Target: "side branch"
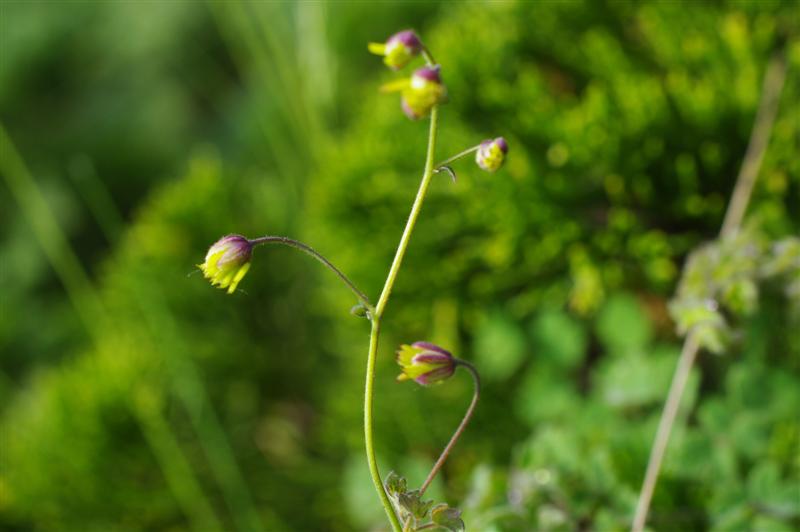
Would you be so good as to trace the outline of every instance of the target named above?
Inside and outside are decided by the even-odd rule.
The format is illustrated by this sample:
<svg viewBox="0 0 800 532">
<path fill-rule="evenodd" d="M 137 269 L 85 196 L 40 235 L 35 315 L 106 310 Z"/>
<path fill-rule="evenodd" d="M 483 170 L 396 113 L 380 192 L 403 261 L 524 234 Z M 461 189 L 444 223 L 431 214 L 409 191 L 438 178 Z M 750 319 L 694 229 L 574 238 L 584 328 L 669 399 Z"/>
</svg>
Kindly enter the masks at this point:
<svg viewBox="0 0 800 532">
<path fill-rule="evenodd" d="M 472 417 L 480 396 L 480 392 L 481 384 L 479 375 L 475 367 L 471 364 L 460 359 L 456 359 L 455 364 L 468 370 L 473 378 L 474 386 L 474 392 L 472 400 L 461 422 L 425 480 L 420 489 L 420 496 L 424 493 L 439 471 L 448 457 L 453 447 L 461 436 Z"/>
<path fill-rule="evenodd" d="M 339 277 L 366 308 L 371 316 L 374 314 L 374 308 L 365 294 L 355 286 L 355 284 L 342 272 L 337 268 L 326 258 L 321 254 L 309 246 L 301 242 L 288 237 L 278 236 L 263 236 L 249 241 L 253 246 L 271 243 L 276 243 L 290 246 L 303 252 L 314 258 Z"/>
<path fill-rule="evenodd" d="M 465 156 L 475 152 L 480 148 L 480 144 L 478 144 L 462 151 L 434 165 L 435 171 L 439 171 L 443 167 Z"/>
</svg>

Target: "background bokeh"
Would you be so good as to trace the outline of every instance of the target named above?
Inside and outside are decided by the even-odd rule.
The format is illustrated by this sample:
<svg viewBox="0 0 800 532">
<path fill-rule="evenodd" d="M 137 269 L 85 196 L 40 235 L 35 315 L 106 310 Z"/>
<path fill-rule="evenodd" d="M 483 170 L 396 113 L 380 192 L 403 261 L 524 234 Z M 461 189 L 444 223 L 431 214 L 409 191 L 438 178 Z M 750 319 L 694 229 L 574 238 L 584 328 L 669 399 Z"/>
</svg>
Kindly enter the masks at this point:
<svg viewBox="0 0 800 532">
<path fill-rule="evenodd" d="M 421 174 L 428 126 L 403 117 L 396 97 L 377 94 L 377 86 L 394 77 L 365 46 L 405 27 L 416 27 L 442 66 L 451 101 L 441 111 L 439 158 L 501 133 L 512 147 L 505 169 L 490 176 L 468 160 L 455 164 L 458 180 L 435 178 L 385 318 L 376 383 L 376 439 L 384 474 L 393 468 L 418 486 L 469 402 L 471 381 L 463 374 L 432 390 L 395 382 L 394 347 L 403 342 L 431 339 L 474 363 L 484 376 L 485 392 L 474 420 L 430 494 L 462 508 L 469 531 L 622 530 L 629 526 L 655 428 L 681 344 L 667 310 L 688 252 L 717 234 L 750 134 L 768 58 L 783 46 L 789 66 L 782 100 L 747 220 L 768 240 L 800 231 L 800 89 L 797 3 L 791 2 L 243 2 L 1 2 L 0 12 L 0 528 L 7 530 L 380 530 L 385 524 L 364 463 L 361 408 L 368 324 L 347 312 L 355 301 L 333 276 L 302 255 L 282 247 L 260 248 L 238 294 L 229 297 L 192 273 L 210 244 L 225 233 L 292 235 L 322 251 L 374 299 L 381 287 Z M 796 530 L 800 525 L 800 318 L 778 284 L 762 287 L 757 310 L 734 322 L 739 333 L 723 355 L 700 354 L 653 500 L 653 530 Z"/>
</svg>

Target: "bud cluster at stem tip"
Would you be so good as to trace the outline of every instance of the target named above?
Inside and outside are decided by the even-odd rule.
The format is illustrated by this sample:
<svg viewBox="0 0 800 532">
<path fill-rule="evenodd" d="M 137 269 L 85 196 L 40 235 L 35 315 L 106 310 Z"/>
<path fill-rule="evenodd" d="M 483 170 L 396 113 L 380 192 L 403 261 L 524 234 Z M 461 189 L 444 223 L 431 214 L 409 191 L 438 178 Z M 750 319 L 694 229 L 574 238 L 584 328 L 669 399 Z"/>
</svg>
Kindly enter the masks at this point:
<svg viewBox="0 0 800 532">
<path fill-rule="evenodd" d="M 396 360 L 403 370 L 397 379 L 398 381 L 413 380 L 424 386 L 442 382 L 452 376 L 455 371 L 456 360 L 450 352 L 432 343 L 419 341 L 409 345 L 402 345 L 397 352 Z"/>
<path fill-rule="evenodd" d="M 401 79 L 385 84 L 382 88 L 382 92 L 401 92 L 401 109 L 410 119 L 415 120 L 428 116 L 434 106 L 446 100 L 447 91 L 441 80 L 439 65 L 432 65 L 430 57 L 425 55 L 430 64 L 414 71 L 410 77 Z M 418 36 L 411 30 L 405 30 L 392 35 L 384 44 L 378 43 L 369 43 L 368 48 L 371 53 L 384 56 L 384 63 L 395 71 L 404 67 L 416 56 L 424 52 L 425 48 Z"/>
<path fill-rule="evenodd" d="M 238 284 L 250 268 L 253 244 L 246 237 L 234 234 L 225 236 L 212 245 L 207 252 L 204 262 L 198 266 L 203 273 L 204 277 L 211 281 L 212 285 L 224 289 L 230 294 L 234 292 Z"/>
</svg>

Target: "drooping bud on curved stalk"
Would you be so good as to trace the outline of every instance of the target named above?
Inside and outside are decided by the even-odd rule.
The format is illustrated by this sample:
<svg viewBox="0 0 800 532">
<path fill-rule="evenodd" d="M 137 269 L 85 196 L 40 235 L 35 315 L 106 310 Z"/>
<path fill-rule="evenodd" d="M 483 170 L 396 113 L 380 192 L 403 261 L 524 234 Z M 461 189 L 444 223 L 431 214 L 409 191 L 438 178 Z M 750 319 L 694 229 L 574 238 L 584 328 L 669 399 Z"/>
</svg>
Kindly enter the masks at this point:
<svg viewBox="0 0 800 532">
<path fill-rule="evenodd" d="M 198 265 L 205 277 L 211 281 L 212 285 L 224 289 L 230 294 L 234 292 L 238 284 L 250 268 L 253 245 L 250 240 L 240 235 L 233 234 L 223 237 L 210 247 L 203 263 Z"/>
<path fill-rule="evenodd" d="M 426 342 L 416 342 L 411 345 L 402 345 L 398 351 L 396 359 L 403 370 L 397 379 L 398 381 L 413 380 L 419 384 L 425 386 L 442 382 L 452 376 L 455 371 L 456 363 L 451 353 L 434 344 Z"/>
<path fill-rule="evenodd" d="M 384 63 L 390 68 L 394 70 L 399 70 L 405 66 L 416 56 L 423 50 L 422 42 L 413 30 L 404 30 L 389 37 L 385 43 L 368 43 L 368 50 L 374 54 L 384 56 Z"/>
<path fill-rule="evenodd" d="M 403 78 L 387 84 L 381 87 L 382 92 L 401 92 L 401 105 L 404 112 L 410 119 L 415 120 L 428 116 L 434 106 L 445 101 L 447 94 L 446 87 L 442 84 L 440 74 L 440 66 L 424 66 L 416 70 L 410 78 Z"/>
<path fill-rule="evenodd" d="M 481 169 L 490 172 L 495 172 L 503 165 L 508 149 L 508 145 L 506 141 L 502 136 L 496 138 L 483 141 L 480 145 L 476 153 L 476 162 Z"/>
<path fill-rule="evenodd" d="M 413 120 L 419 119 L 429 115 L 434 105 L 445 101 L 447 93 L 446 87 L 442 84 L 440 74 L 440 68 L 437 64 L 435 67 L 426 66 L 416 70 L 412 75 L 409 88 L 403 91 L 402 98 L 402 108 L 405 114 Z"/>
</svg>

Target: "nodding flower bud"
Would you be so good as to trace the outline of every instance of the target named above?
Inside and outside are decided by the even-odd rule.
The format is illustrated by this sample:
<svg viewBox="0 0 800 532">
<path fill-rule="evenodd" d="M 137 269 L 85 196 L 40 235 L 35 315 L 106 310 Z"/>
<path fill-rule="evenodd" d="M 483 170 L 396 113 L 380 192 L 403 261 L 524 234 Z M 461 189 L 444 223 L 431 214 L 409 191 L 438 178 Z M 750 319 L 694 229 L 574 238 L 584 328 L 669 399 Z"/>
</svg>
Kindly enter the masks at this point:
<svg viewBox="0 0 800 532">
<path fill-rule="evenodd" d="M 404 113 L 413 120 L 419 119 L 429 115 L 434 105 L 441 103 L 446 99 L 447 91 L 440 78 L 440 67 L 437 65 L 433 67 L 427 66 L 417 69 L 410 78 L 405 78 L 386 84 L 380 89 L 384 92 L 401 92 L 401 102 Z"/>
<path fill-rule="evenodd" d="M 413 120 L 428 116 L 433 106 L 444 101 L 447 93 L 445 86 L 441 83 L 440 72 L 440 68 L 437 64 L 434 68 L 426 66 L 416 70 L 413 74 L 410 81 L 410 85 L 402 94 L 402 108 L 405 114 Z"/>
<path fill-rule="evenodd" d="M 456 362 L 451 353 L 436 345 L 426 342 L 416 342 L 411 345 L 402 345 L 397 352 L 396 362 L 402 367 L 402 373 L 398 376 L 397 381 L 414 380 L 419 384 L 425 386 L 441 382 L 452 376 L 455 371 Z"/>
<path fill-rule="evenodd" d="M 211 281 L 212 285 L 224 289 L 230 294 L 234 292 L 238 284 L 250 268 L 250 263 L 253 245 L 248 239 L 240 235 L 227 235 L 219 240 L 210 247 L 202 264 L 198 265 L 205 277 Z"/>
<path fill-rule="evenodd" d="M 390 68 L 394 70 L 399 70 L 405 66 L 416 56 L 423 50 L 422 42 L 413 30 L 404 30 L 389 37 L 385 43 L 368 43 L 368 50 L 374 54 L 384 56 L 384 63 Z"/>
<path fill-rule="evenodd" d="M 503 164 L 508 150 L 508 145 L 506 141 L 502 136 L 497 138 L 486 140 L 481 143 L 476 154 L 476 162 L 481 169 L 490 172 L 494 172 L 500 168 Z"/>
</svg>

